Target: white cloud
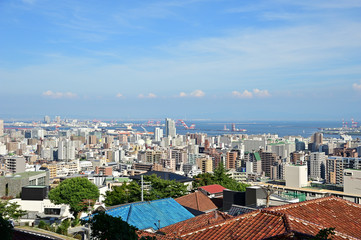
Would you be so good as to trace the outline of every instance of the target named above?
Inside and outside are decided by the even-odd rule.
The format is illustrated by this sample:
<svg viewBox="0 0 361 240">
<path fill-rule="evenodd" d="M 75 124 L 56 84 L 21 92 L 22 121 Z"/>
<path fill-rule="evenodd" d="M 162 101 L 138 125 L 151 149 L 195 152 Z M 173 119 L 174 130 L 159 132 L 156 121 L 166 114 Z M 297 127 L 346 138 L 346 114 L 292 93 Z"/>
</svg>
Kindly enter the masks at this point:
<svg viewBox="0 0 361 240">
<path fill-rule="evenodd" d="M 56 99 L 65 98 L 75 98 L 78 96 L 74 93 L 70 92 L 54 92 L 50 90 L 43 92 L 42 96 Z"/>
<path fill-rule="evenodd" d="M 361 91 L 361 80 L 359 84 L 357 83 L 353 83 L 352 88 L 353 86 L 353 89 L 357 91 Z"/>
<path fill-rule="evenodd" d="M 139 98 L 155 98 L 158 96 L 153 93 L 149 93 L 148 95 L 139 94 L 138 97 Z"/>
<path fill-rule="evenodd" d="M 241 98 L 246 98 L 261 97 L 259 98 L 266 97 L 270 97 L 271 95 L 268 90 L 253 89 L 253 91 L 251 92 L 247 90 L 242 91 L 244 92 L 233 91 L 232 94 L 234 97 Z"/>
<path fill-rule="evenodd" d="M 204 97 L 205 95 L 205 93 L 201 90 L 197 90 L 193 91 L 191 94 L 190 92 L 190 96 L 197 97 Z"/>
<path fill-rule="evenodd" d="M 234 96 L 240 98 L 252 98 L 253 96 L 252 92 L 250 92 L 246 90 L 245 89 L 243 93 L 237 91 L 233 91 L 232 94 Z"/>
<path fill-rule="evenodd" d="M 184 92 L 180 92 L 179 97 L 186 97 L 188 95 Z"/>
<path fill-rule="evenodd" d="M 268 90 L 253 89 L 253 92 L 255 96 L 260 97 L 269 97 L 271 96 L 269 92 L 268 91 Z"/>
<path fill-rule="evenodd" d="M 123 96 L 123 94 L 119 93 L 117 93 L 116 96 L 118 98 L 122 98 Z"/>
</svg>

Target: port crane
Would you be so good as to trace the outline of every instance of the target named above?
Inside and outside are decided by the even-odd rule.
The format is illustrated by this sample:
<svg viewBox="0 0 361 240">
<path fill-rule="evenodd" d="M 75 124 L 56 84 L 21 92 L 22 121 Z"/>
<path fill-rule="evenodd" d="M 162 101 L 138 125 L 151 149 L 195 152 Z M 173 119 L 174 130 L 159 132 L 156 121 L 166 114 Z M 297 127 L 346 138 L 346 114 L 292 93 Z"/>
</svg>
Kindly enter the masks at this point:
<svg viewBox="0 0 361 240">
<path fill-rule="evenodd" d="M 179 119 L 178 122 L 179 123 L 186 129 L 188 130 L 193 129 L 195 129 L 195 124 L 191 124 L 191 125 L 189 128 L 188 125 L 181 119 Z"/>
</svg>

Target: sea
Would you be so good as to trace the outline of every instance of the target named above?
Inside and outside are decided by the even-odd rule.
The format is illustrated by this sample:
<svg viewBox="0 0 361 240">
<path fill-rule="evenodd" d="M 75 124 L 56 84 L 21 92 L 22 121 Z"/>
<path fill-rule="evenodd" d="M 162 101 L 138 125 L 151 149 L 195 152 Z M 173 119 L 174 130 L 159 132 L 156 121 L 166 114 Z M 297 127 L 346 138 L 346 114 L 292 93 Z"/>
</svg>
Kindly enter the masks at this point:
<svg viewBox="0 0 361 240">
<path fill-rule="evenodd" d="M 280 137 L 289 136 L 296 136 L 309 137 L 316 132 L 319 132 L 321 128 L 338 128 L 342 127 L 342 121 L 223 121 L 201 120 L 184 120 L 188 127 L 195 123 L 195 129 L 186 129 L 181 123 L 176 124 L 176 128 L 177 134 L 184 135 L 188 133 L 205 133 L 210 136 L 214 136 L 228 134 L 242 134 L 242 133 L 250 135 L 267 134 L 276 134 Z M 133 129 L 139 132 L 143 132 L 145 130 L 149 132 L 154 132 L 156 126 L 149 126 L 147 122 L 143 121 L 117 121 L 117 123 L 134 123 Z M 244 129 L 244 132 L 237 132 L 231 131 L 233 123 L 236 129 Z M 324 137 L 340 138 L 339 135 L 324 134 Z M 356 135 L 352 135 L 352 139 L 361 138 L 361 136 Z M 118 127 L 108 127 L 105 129 L 122 129 Z M 11 128 L 15 126 L 7 126 L 4 128 Z M 70 129 L 61 127 L 58 129 Z M 54 128 L 48 130 L 54 130 Z M 227 131 L 224 130 L 226 127 Z M 164 126 L 163 128 L 165 133 Z"/>
<path fill-rule="evenodd" d="M 207 135 L 212 136 L 227 134 L 240 134 L 242 133 L 250 135 L 264 134 L 276 134 L 280 137 L 289 136 L 296 136 L 309 137 L 316 132 L 320 132 L 320 128 L 337 128 L 342 127 L 342 122 L 336 121 L 254 121 L 250 122 L 244 121 L 240 122 L 234 121 L 191 121 L 184 121 L 189 126 L 195 123 L 195 129 L 186 129 L 181 125 L 179 124 L 176 126 L 177 130 L 177 134 L 198 133 L 207 133 Z M 235 124 L 235 129 L 244 129 L 247 131 L 241 132 L 224 131 L 224 128 L 231 130 L 232 128 L 232 124 Z M 324 137 L 330 137 L 339 138 L 339 135 L 324 134 Z M 154 131 L 154 127 L 143 126 L 148 131 Z M 353 138 L 361 138 L 361 136 L 352 135 Z M 142 129 L 135 128 L 140 131 L 142 131 Z"/>
</svg>

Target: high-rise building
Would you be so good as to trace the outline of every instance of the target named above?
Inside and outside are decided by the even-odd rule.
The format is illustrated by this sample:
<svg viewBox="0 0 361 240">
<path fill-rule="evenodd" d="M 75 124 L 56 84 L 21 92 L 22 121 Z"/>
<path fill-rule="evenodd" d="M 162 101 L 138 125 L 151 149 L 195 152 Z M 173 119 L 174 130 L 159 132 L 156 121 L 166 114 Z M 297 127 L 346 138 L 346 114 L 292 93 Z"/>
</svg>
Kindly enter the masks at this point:
<svg viewBox="0 0 361 240">
<path fill-rule="evenodd" d="M 202 173 L 211 172 L 213 171 L 212 163 L 212 159 L 211 158 L 207 156 L 208 157 L 202 158 L 198 158 L 197 160 L 197 164 L 198 168 L 202 170 Z"/>
<path fill-rule="evenodd" d="M 50 123 L 51 121 L 50 117 L 48 116 L 44 116 L 44 123 Z"/>
<path fill-rule="evenodd" d="M 6 166 L 9 172 L 14 173 L 16 173 L 25 172 L 26 164 L 25 158 L 23 157 L 19 157 L 11 156 L 13 157 L 9 157 L 5 158 L 6 162 Z"/>
<path fill-rule="evenodd" d="M 58 123 L 60 123 L 61 119 L 60 116 L 56 116 L 55 118 L 55 122 Z"/>
<path fill-rule="evenodd" d="M 279 158 L 279 156 L 277 156 L 277 154 L 270 152 L 266 152 L 260 151 L 260 155 L 262 164 L 262 171 L 264 171 L 266 175 L 267 176 L 271 176 L 271 167 L 275 165 L 274 164 L 278 162 Z"/>
<path fill-rule="evenodd" d="M 4 124 L 3 120 L 0 119 L 0 135 L 1 137 L 4 133 Z"/>
<path fill-rule="evenodd" d="M 323 145 L 323 134 L 318 132 L 314 133 L 311 137 L 311 145 L 310 143 L 311 149 L 309 146 L 309 150 L 313 151 L 311 152 L 315 152 L 319 151 L 319 147 L 322 145 Z"/>
<path fill-rule="evenodd" d="M 332 156 L 333 157 L 328 157 L 326 161 L 326 182 L 332 184 L 343 185 L 344 181 L 344 170 L 347 169 L 357 169 L 357 170 L 361 169 L 361 158 L 342 157 L 338 157 Z"/>
<path fill-rule="evenodd" d="M 176 135 L 176 129 L 174 120 L 170 119 L 171 118 L 167 118 L 165 119 L 166 125 L 166 136 L 169 137 L 169 136 L 171 137 L 175 137 Z"/>
<path fill-rule="evenodd" d="M 157 128 L 156 126 L 154 135 L 155 137 L 155 141 L 159 142 L 163 136 L 163 129 L 162 129 L 158 127 Z"/>
<path fill-rule="evenodd" d="M 234 151 L 229 151 L 231 152 L 227 152 L 226 163 L 226 168 L 229 169 L 236 169 L 237 165 L 236 167 L 236 161 L 238 156 L 238 152 Z"/>
<path fill-rule="evenodd" d="M 310 154 L 310 166 L 309 164 L 310 172 L 310 178 L 315 179 L 325 179 L 326 171 L 326 156 L 324 152 L 314 152 Z"/>
<path fill-rule="evenodd" d="M 74 142 L 69 140 L 70 139 L 65 139 L 67 140 L 62 140 L 59 142 L 58 153 L 58 159 L 61 160 L 65 160 L 67 161 L 76 159 L 75 158 L 75 149 Z"/>
</svg>

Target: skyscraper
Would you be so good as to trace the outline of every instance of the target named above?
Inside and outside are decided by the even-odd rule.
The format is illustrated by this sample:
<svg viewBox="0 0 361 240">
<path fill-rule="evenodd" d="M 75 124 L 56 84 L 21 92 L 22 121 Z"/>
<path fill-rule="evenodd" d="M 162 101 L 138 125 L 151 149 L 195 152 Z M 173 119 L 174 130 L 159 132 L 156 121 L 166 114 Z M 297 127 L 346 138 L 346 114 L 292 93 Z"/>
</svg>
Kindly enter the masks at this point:
<svg viewBox="0 0 361 240">
<path fill-rule="evenodd" d="M 163 129 L 157 127 L 156 129 L 155 127 L 155 141 L 161 141 L 161 139 L 163 136 Z"/>
<path fill-rule="evenodd" d="M 76 159 L 75 158 L 75 149 L 74 142 L 69 140 L 70 139 L 65 139 L 67 140 L 62 140 L 59 142 L 58 153 L 58 159 L 60 160 L 64 160 L 68 161 Z"/>
<path fill-rule="evenodd" d="M 50 117 L 48 116 L 44 116 L 44 123 L 50 123 L 51 121 Z"/>
<path fill-rule="evenodd" d="M 313 179 L 325 179 L 325 173 L 326 161 L 326 157 L 324 152 L 314 152 L 310 154 L 310 166 L 309 164 L 310 170 L 310 178 Z"/>
<path fill-rule="evenodd" d="M 169 136 L 171 137 L 175 137 L 176 135 L 176 129 L 174 120 L 170 119 L 171 118 L 167 118 L 165 119 L 166 125 L 166 136 L 169 137 Z"/>
</svg>

